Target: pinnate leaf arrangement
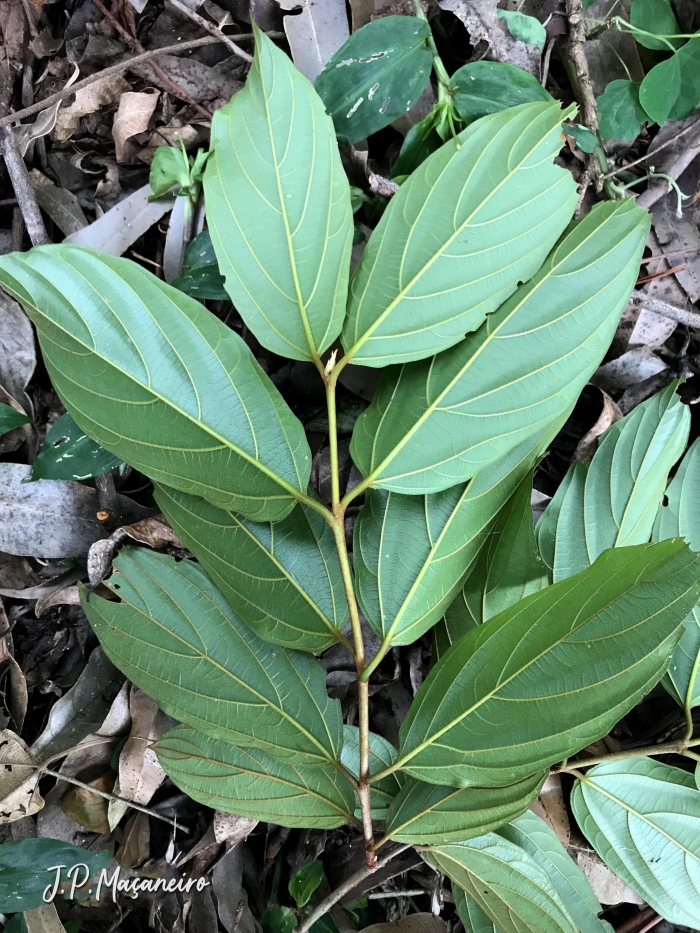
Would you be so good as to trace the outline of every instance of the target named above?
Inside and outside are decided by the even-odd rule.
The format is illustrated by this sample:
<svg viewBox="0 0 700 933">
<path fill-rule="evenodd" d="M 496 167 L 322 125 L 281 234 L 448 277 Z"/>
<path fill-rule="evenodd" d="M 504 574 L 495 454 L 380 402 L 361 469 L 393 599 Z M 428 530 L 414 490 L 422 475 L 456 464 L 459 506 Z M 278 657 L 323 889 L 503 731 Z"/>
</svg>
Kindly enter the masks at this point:
<svg viewBox="0 0 700 933">
<path fill-rule="evenodd" d="M 529 810 L 551 768 L 574 774 L 572 805 L 582 830 L 607 864 L 664 917 L 681 924 L 700 925 L 700 791 L 685 765 L 695 760 L 692 709 L 700 700 L 700 513 L 700 449 L 694 444 L 665 488 L 687 444 L 689 414 L 671 385 L 606 432 L 591 464 L 573 466 L 534 532 L 530 504 L 533 471 L 605 353 L 634 284 L 650 218 L 629 199 L 603 203 L 575 222 L 576 186 L 570 174 L 555 164 L 565 113 L 554 100 L 538 98 L 477 118 L 417 164 L 389 203 L 350 278 L 353 207 L 336 140 L 356 139 L 358 114 L 343 133 L 335 125 L 348 103 L 322 74 L 318 93 L 264 34 L 257 32 L 255 59 L 245 88 L 213 116 L 212 149 L 203 177 L 209 231 L 225 287 L 247 328 L 269 352 L 314 364 L 325 387 L 331 468 L 330 503 L 310 486 L 311 451 L 303 428 L 242 338 L 196 300 L 130 261 L 65 244 L 0 257 L 0 280 L 34 321 L 52 382 L 77 426 L 107 450 L 153 479 L 157 503 L 196 560 L 182 560 L 136 547 L 121 550 L 108 583 L 113 598 L 83 597 L 84 610 L 111 660 L 179 722 L 155 747 L 170 778 L 194 799 L 215 808 L 289 827 L 330 828 L 353 823 L 364 839 L 368 872 L 391 844 L 418 845 L 423 858 L 450 877 L 465 929 L 521 933 L 605 933 L 598 901 L 550 828 Z M 433 630 L 433 665 L 401 727 L 398 749 L 370 729 L 369 678 L 393 647 L 411 644 Z M 661 681 L 686 713 L 686 735 L 664 746 L 594 759 L 577 757 Z M 345 491 L 339 471 L 336 400 L 339 377 L 355 364 L 382 370 L 374 399 L 355 424 L 350 451 L 362 479 Z M 357 669 L 358 726 L 344 725 L 339 701 L 328 696 L 319 654 L 335 644 L 347 648 Z M 424 22 L 403 19 L 412 69 L 431 67 Z M 345 510 L 361 504 L 349 557 Z M 364 619 L 382 644 L 373 657 L 364 651 Z M 303 931 L 331 906 L 328 900 L 305 915 Z M 654 761 L 656 753 L 677 753 L 678 767 Z"/>
</svg>

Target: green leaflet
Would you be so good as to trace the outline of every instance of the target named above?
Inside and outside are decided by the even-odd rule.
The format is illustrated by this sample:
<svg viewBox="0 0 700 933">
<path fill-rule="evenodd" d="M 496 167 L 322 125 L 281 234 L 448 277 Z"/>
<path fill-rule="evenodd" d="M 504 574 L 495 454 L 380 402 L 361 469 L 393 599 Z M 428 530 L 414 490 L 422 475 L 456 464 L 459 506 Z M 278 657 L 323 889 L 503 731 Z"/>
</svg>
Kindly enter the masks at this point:
<svg viewBox="0 0 700 933">
<path fill-rule="evenodd" d="M 674 383 L 641 404 L 605 432 L 590 465 L 574 464 L 566 483 L 560 486 L 538 525 L 537 535 L 543 557 L 552 570 L 552 578 L 556 582 L 582 570 L 607 548 L 643 543 L 649 540 L 658 508 L 663 496 L 669 471 L 686 447 L 691 414 L 675 391 L 678 383 Z M 554 511 L 550 520 L 548 516 L 550 508 Z"/>
<path fill-rule="evenodd" d="M 590 770 L 575 783 L 571 798 L 572 807 L 580 827 L 606 864 L 636 891 L 663 917 L 673 923 L 697 928 L 700 924 L 700 795 L 692 774 L 647 758 L 638 758 L 598 765 Z"/>
<path fill-rule="evenodd" d="M 208 230 L 202 230 L 189 244 L 186 249 L 184 259 L 184 270 L 179 277 L 173 280 L 172 285 L 190 296 L 199 300 L 208 299 L 225 300 L 229 297 L 224 286 L 224 279 L 221 274 Z"/>
<path fill-rule="evenodd" d="M 393 773 L 372 785 L 370 792 L 370 800 L 373 819 L 384 820 L 389 806 L 399 792 L 403 783 L 403 776 L 399 773 Z M 370 731 L 369 735 L 370 751 L 370 773 L 377 773 L 395 762 L 398 754 L 394 746 L 380 735 Z M 354 726 L 344 725 L 344 742 L 340 761 L 355 778 L 359 780 L 360 764 L 359 729 Z M 360 817 L 359 801 L 357 801 L 356 815 Z"/>
<path fill-rule="evenodd" d="M 488 539 L 466 581 L 460 598 L 456 601 L 467 612 L 467 621 L 455 631 L 455 613 L 451 606 L 447 613 L 448 625 L 452 642 L 472 628 L 513 605 L 525 597 L 544 588 L 548 583 L 546 568 L 539 556 L 535 540 L 531 502 L 532 486 L 532 475 L 529 471 L 508 501 L 499 512 Z"/>
<path fill-rule="evenodd" d="M 427 41 L 432 33 L 427 21 L 411 16 L 387 16 L 368 23 L 355 32 L 332 56 L 315 82 L 315 87 L 334 123 L 339 143 L 345 145 L 357 142 L 387 126 L 411 108 L 421 95 L 429 80 L 433 57 Z"/>
<path fill-rule="evenodd" d="M 47 433 L 43 447 L 33 462 L 30 479 L 83 480 L 109 471 L 123 462 L 86 435 L 67 412 L 56 420 Z"/>
<path fill-rule="evenodd" d="M 455 884 L 452 889 L 456 908 L 459 916 L 465 929 L 465 933 L 499 933 L 492 921 L 474 901 L 465 894 L 464 890 Z"/>
<path fill-rule="evenodd" d="M 411 644 L 436 622 L 450 603 L 489 534 L 494 516 L 546 446 L 546 441 L 541 436 L 527 439 L 490 469 L 479 474 L 468 483 L 428 496 L 406 496 L 381 490 L 368 490 L 365 504 L 355 525 L 353 550 L 358 598 L 373 630 L 384 639 L 398 645 Z"/>
<path fill-rule="evenodd" d="M 455 884 L 491 919 L 498 933 L 579 933 L 578 928 L 567 912 L 548 874 L 523 849 L 492 832 L 479 838 L 466 842 L 434 847 L 425 852 L 427 860 L 450 877 Z"/>
<path fill-rule="evenodd" d="M 426 845 L 439 845 L 471 839 L 496 829 L 525 811 L 540 792 L 547 774 L 546 770 L 530 776 L 518 783 L 507 787 L 474 788 L 455 788 L 424 783 L 411 778 L 407 779 L 401 791 L 391 804 L 386 819 L 386 834 L 396 842 Z"/>
<path fill-rule="evenodd" d="M 239 748 L 185 726 L 177 726 L 155 744 L 154 749 L 163 768 L 177 786 L 195 800 L 216 809 L 289 827 L 332 828 L 340 826 L 352 819 L 354 796 L 350 785 L 340 772 L 329 764 L 312 766 L 280 762 L 258 748 Z"/>
<path fill-rule="evenodd" d="M 504 10 L 497 10 L 498 18 L 505 18 L 510 33 L 516 40 L 536 45 L 543 53 L 547 38 L 546 30 L 544 26 L 537 18 L 518 11 Z"/>
<path fill-rule="evenodd" d="M 209 229 L 226 287 L 244 321 L 264 346 L 278 354 L 298 360 L 314 359 L 338 337 L 344 317 L 353 226 L 349 187 L 338 152 L 333 125 L 312 85 L 253 23 L 256 37 L 255 57 L 244 89 L 213 115 L 211 139 L 212 154 L 205 169 L 204 184 Z"/>
<path fill-rule="evenodd" d="M 310 472 L 310 451 L 300 422 L 295 418 L 242 339 L 197 302 L 132 262 L 82 247 L 55 245 L 0 257 L 0 282 L 22 303 L 35 324 L 52 383 L 77 424 L 98 443 L 156 481 L 201 496 L 221 507 L 230 507 L 258 521 L 283 518 L 294 507 L 294 496 L 305 493 Z"/>
<path fill-rule="evenodd" d="M 667 504 L 660 505 L 653 532 L 653 540 L 662 540 L 676 536 L 684 537 L 693 551 L 700 551 L 700 440 L 695 440 L 684 456 L 673 479 L 667 488 L 664 500 Z M 684 632 L 673 654 L 668 671 L 662 682 L 674 698 L 684 707 L 687 700 L 691 708 L 700 704 L 700 606 L 696 605 L 684 622 Z"/>
<path fill-rule="evenodd" d="M 242 623 L 197 565 L 138 548 L 124 548 L 114 562 L 115 571 L 107 584 L 121 600 L 117 603 L 83 593 L 82 605 L 110 660 L 172 716 L 225 742 L 261 748 L 276 758 L 296 764 L 317 764 L 337 760 L 343 740 L 340 704 L 326 695 L 324 670 L 314 658 L 267 644 Z"/>
<path fill-rule="evenodd" d="M 600 122 L 600 133 L 603 139 L 633 139 L 638 135 L 642 123 L 646 122 L 648 118 L 639 101 L 639 90 L 640 86 L 626 79 L 618 79 L 608 83 L 603 94 L 597 99 Z"/>
<path fill-rule="evenodd" d="M 486 117 L 443 145 L 417 168 L 392 199 L 373 233 L 351 280 L 347 319 L 343 325 L 342 344 L 354 363 L 375 367 L 421 359 L 458 343 L 514 292 L 519 282 L 530 278 L 537 270 L 569 221 L 577 200 L 572 177 L 552 162 L 561 146 L 560 123 L 566 113 L 555 102 L 527 104 Z"/>
<path fill-rule="evenodd" d="M 674 13 L 668 0 L 633 0 L 629 13 L 631 25 L 646 32 L 661 35 L 674 35 L 682 32 Z M 683 44 L 682 39 L 664 41 L 648 35 L 642 35 L 634 33 L 635 40 L 644 47 L 668 52 L 670 44 L 677 47 Z"/>
<path fill-rule="evenodd" d="M 191 550 L 241 619 L 267 641 L 287 647 L 318 653 L 336 642 L 347 616 L 347 603 L 331 529 L 321 516 L 307 507 L 299 505 L 285 518 L 275 523 L 250 522 L 232 512 L 220 510 L 200 498 L 158 485 L 155 493 L 158 504 L 184 543 Z"/>
<path fill-rule="evenodd" d="M 31 419 L 24 414 L 16 410 L 9 405 L 0 402 L 0 436 L 24 424 L 31 423 Z"/>
<path fill-rule="evenodd" d="M 452 75 L 450 82 L 456 109 L 462 118 L 471 122 L 490 113 L 497 112 L 526 102 L 547 101 L 553 100 L 551 96 L 535 77 L 522 69 L 508 63 L 485 61 L 476 61 L 463 66 Z"/>
<path fill-rule="evenodd" d="M 420 689 L 402 725 L 398 767 L 420 780 L 453 786 L 500 786 L 513 783 L 579 750 L 606 733 L 662 676 L 680 634 L 679 627 L 698 597 L 700 560 L 677 539 L 658 544 L 608 550 L 588 570 L 526 598 L 464 636 L 441 657 Z"/>
<path fill-rule="evenodd" d="M 480 329 L 456 346 L 428 360 L 390 368 L 383 373 L 373 402 L 358 420 L 352 437 L 351 454 L 366 481 L 385 489 L 412 494 L 435 492 L 467 479 L 569 411 L 586 381 L 601 360 L 632 289 L 649 225 L 649 215 L 627 200 L 598 205 L 583 219 L 572 224 L 535 277 L 515 293 Z M 488 117 L 473 126 L 487 125 Z"/>
<path fill-rule="evenodd" d="M 498 835 L 521 847 L 547 873 L 568 913 L 575 922 L 581 933 L 612 933 L 612 926 L 598 918 L 603 909 L 592 890 L 587 878 L 575 863 L 547 823 L 531 811 L 526 811 L 511 822 L 498 830 Z"/>
</svg>

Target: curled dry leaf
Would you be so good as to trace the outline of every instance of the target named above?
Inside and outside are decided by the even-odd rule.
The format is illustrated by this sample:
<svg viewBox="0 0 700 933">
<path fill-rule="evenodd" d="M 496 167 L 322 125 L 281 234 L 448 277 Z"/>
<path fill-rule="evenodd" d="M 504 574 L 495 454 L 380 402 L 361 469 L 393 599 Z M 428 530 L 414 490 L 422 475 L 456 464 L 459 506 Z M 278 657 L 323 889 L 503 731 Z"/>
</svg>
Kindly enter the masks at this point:
<svg viewBox="0 0 700 933">
<path fill-rule="evenodd" d="M 3 716 L 2 726 L 6 727 L 10 720 L 17 733 L 21 732 L 28 705 L 28 692 L 25 676 L 14 657 L 12 640 L 12 636 L 9 634 L 0 638 L 0 677 L 5 678 L 4 695 L 4 704 L 10 719 Z M 0 602 L 0 635 L 9 630 L 10 626 L 1 599 Z"/>
<path fill-rule="evenodd" d="M 68 586 L 42 594 L 38 599 L 35 606 L 35 616 L 39 618 L 52 607 L 59 605 L 80 605 L 80 594 L 78 586 L 75 583 Z"/>
<path fill-rule="evenodd" d="M 623 417 L 617 405 L 606 392 L 598 387 L 602 397 L 603 405 L 601 413 L 593 426 L 580 440 L 574 453 L 573 459 L 587 462 L 591 461 L 597 449 L 598 439 L 610 426 Z"/>
<path fill-rule="evenodd" d="M 217 843 L 225 842 L 232 846 L 244 841 L 260 821 L 252 819 L 221 811 L 215 811 L 212 825 L 215 839 Z"/>
<path fill-rule="evenodd" d="M 139 148 L 130 143 L 132 137 L 148 129 L 149 123 L 159 99 L 160 94 L 156 91 L 149 92 L 124 92 L 120 98 L 119 107 L 114 120 L 112 132 L 115 143 L 117 163 L 132 162 Z"/>
<path fill-rule="evenodd" d="M 44 806 L 44 802 L 37 788 L 39 777 L 36 761 L 25 742 L 11 730 L 0 730 L 0 824 L 10 823 L 36 813 Z"/>
<path fill-rule="evenodd" d="M 68 107 L 62 109 L 58 113 L 54 130 L 54 137 L 56 141 L 64 141 L 70 138 L 77 128 L 80 120 L 83 116 L 97 111 L 103 107 L 116 105 L 123 94 L 130 91 L 130 86 L 124 77 L 120 75 L 110 75 L 78 91 L 75 95 L 73 103 Z"/>
<path fill-rule="evenodd" d="M 107 539 L 95 542 L 90 549 L 87 562 L 89 580 L 92 587 L 96 586 L 108 573 L 113 558 L 120 545 L 128 538 L 147 545 L 152 548 L 157 549 L 171 545 L 178 548 L 184 548 L 183 544 L 172 529 L 163 515 L 156 515 L 127 526 L 123 526 L 115 530 Z"/>
</svg>

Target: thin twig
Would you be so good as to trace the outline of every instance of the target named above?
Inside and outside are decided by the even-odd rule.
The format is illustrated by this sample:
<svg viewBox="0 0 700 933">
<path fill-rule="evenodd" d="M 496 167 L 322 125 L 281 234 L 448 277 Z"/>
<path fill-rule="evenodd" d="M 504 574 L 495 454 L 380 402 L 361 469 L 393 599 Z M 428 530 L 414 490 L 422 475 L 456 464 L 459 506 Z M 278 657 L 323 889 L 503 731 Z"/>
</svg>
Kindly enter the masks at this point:
<svg viewBox="0 0 700 933">
<path fill-rule="evenodd" d="M 244 60 L 249 63 L 253 62 L 253 57 L 243 50 L 234 42 L 232 38 L 225 34 L 218 28 L 178 0 L 167 0 L 168 3 L 182 14 L 187 17 L 228 47 L 233 53 Z"/>
<path fill-rule="evenodd" d="M 16 137 L 11 129 L 3 126 L 0 130 L 0 148 L 25 225 L 33 245 L 43 245 L 51 242 L 48 236 L 46 229 Z"/>
<path fill-rule="evenodd" d="M 691 141 L 688 145 L 673 163 L 663 174 L 675 182 L 700 153 L 700 136 Z M 673 185 L 667 180 L 661 180 L 651 185 L 637 197 L 636 202 L 638 206 L 648 209 L 655 203 L 671 191 Z M 679 211 L 681 207 L 681 192 L 677 188 L 679 199 Z M 655 150 L 653 154 L 659 150 Z"/>
<path fill-rule="evenodd" d="M 700 129 L 700 119 L 699 119 L 675 135 L 668 140 L 661 144 L 652 151 L 648 151 L 645 155 L 617 169 L 602 176 L 605 179 L 613 177 L 623 171 L 630 169 L 655 156 L 659 152 L 671 145 L 680 138 L 695 129 Z"/>
<path fill-rule="evenodd" d="M 167 823 L 175 829 L 189 835 L 189 830 L 175 821 L 162 815 L 153 810 L 129 800 L 110 793 L 105 791 L 100 790 L 91 785 L 48 768 L 40 766 L 38 771 L 79 787 L 94 794 L 108 800 L 122 803 L 127 806 Z"/>
<path fill-rule="evenodd" d="M 624 760 L 631 758 L 652 756 L 666 754 L 684 754 L 686 746 L 683 740 L 675 742 L 640 748 L 630 749 L 616 753 L 571 761 L 563 765 L 556 766 L 551 769 L 551 773 L 571 772 L 576 775 L 577 769 L 590 767 L 598 764 Z"/>
<path fill-rule="evenodd" d="M 298 927 L 295 933 L 305 933 L 345 895 L 376 870 L 387 864 L 402 852 L 410 848 L 410 845 L 406 844 L 396 848 L 389 854 L 377 861 L 375 869 L 364 866 L 348 878 L 334 891 L 320 902 Z"/>
<path fill-rule="evenodd" d="M 155 62 L 151 60 L 150 65 L 153 70 L 171 90 L 173 94 L 198 110 L 203 117 L 207 120 L 211 118 L 211 112 L 196 101 L 190 95 L 168 76 L 166 72 Z M 140 53 L 144 53 L 145 49 L 137 39 L 130 35 L 100 0 L 93 0 L 94 4 L 110 22 L 126 42 Z"/>
<path fill-rule="evenodd" d="M 636 290 L 632 292 L 630 300 L 631 303 L 685 325 L 697 331 L 700 331 L 700 314 L 683 309 L 677 307 L 659 299 L 650 296 L 640 291 Z"/>
</svg>

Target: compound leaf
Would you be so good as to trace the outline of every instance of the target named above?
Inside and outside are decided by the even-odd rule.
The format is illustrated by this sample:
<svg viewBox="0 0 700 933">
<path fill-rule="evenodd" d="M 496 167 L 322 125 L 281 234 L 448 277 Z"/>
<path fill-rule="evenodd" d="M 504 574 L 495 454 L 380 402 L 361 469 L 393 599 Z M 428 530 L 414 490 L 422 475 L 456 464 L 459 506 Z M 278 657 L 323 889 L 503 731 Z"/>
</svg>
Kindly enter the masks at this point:
<svg viewBox="0 0 700 933">
<path fill-rule="evenodd" d="M 649 540 L 670 470 L 685 449 L 690 423 L 690 412 L 676 393 L 677 383 L 673 383 L 638 406 L 632 412 L 609 428 L 602 436 L 599 447 L 589 465 L 577 463 L 570 468 L 571 477 L 559 489 L 544 513 L 538 535 L 546 560 L 551 561 L 553 581 L 557 582 L 584 569 L 607 548 L 643 543 Z M 542 540 L 554 532 L 554 544 Z M 553 508 L 552 519 L 548 518 L 549 508 Z"/>
<path fill-rule="evenodd" d="M 425 852 L 427 860 L 446 874 L 492 921 L 498 933 L 580 933 L 566 910 L 552 882 L 546 873 L 526 851 L 496 834 L 490 833 L 467 842 L 434 847 Z"/>
<path fill-rule="evenodd" d="M 344 316 L 353 228 L 349 186 L 339 157 L 333 125 L 311 83 L 295 68 L 288 56 L 255 26 L 256 54 L 245 87 L 213 115 L 211 140 L 212 152 L 205 170 L 204 183 L 209 229 L 226 288 L 244 321 L 264 346 L 283 356 L 299 360 L 315 359 L 338 337 Z"/>
<path fill-rule="evenodd" d="M 275 523 L 250 522 L 233 512 L 218 509 L 202 499 L 159 485 L 155 493 L 158 504 L 187 547 L 191 550 L 241 619 L 266 640 L 290 648 L 319 653 L 337 641 L 347 616 L 347 606 L 338 558 L 330 528 L 320 515 L 307 507 L 299 505 L 285 518 Z"/>
<path fill-rule="evenodd" d="M 259 520 L 279 520 L 293 508 L 296 494 L 305 493 L 310 472 L 310 452 L 303 429 L 242 339 L 198 302 L 161 281 L 136 263 L 78 246 L 52 245 L 0 257 L 0 281 L 24 306 L 37 329 L 45 361 L 54 386 L 75 422 L 95 441 L 154 480 L 203 497 L 220 507 L 230 507 Z"/>
<path fill-rule="evenodd" d="M 375 367 L 425 358 L 456 343 L 476 327 L 538 269 L 570 219 L 576 201 L 575 186 L 570 175 L 552 163 L 561 145 L 560 126 L 563 114 L 557 102 L 528 104 L 486 117 L 440 147 L 417 168 L 392 199 L 377 226 L 351 279 L 348 312 L 342 335 L 343 347 L 355 363 Z"/>
<path fill-rule="evenodd" d="M 83 594 L 83 607 L 110 660 L 168 713 L 186 724 L 231 744 L 261 748 L 277 759 L 302 764 L 336 761 L 342 747 L 342 721 L 339 701 L 329 699 L 325 690 L 325 671 L 315 658 L 267 644 L 240 621 L 222 596 L 196 564 L 142 549 L 126 548 L 116 557 L 108 586 L 121 601 L 117 602 Z"/>
<path fill-rule="evenodd" d="M 486 115 L 528 102 L 551 101 L 552 97 L 534 76 L 520 68 L 504 62 L 476 61 L 463 66 L 453 73 L 450 82 L 455 106 L 460 116 L 466 121 L 470 122 Z"/>
<path fill-rule="evenodd" d="M 578 824 L 607 866 L 634 889 L 663 917 L 672 923 L 697 928 L 700 924 L 700 795 L 692 774 L 648 758 L 639 758 L 597 765 L 577 781 L 572 792 L 571 803 Z"/>
<path fill-rule="evenodd" d="M 663 676 L 684 618 L 697 600 L 700 559 L 677 539 L 656 544 L 608 550 L 588 570 L 524 599 L 461 638 L 439 660 L 420 689 L 402 725 L 398 767 L 420 780 L 453 786 L 500 786 L 514 783 L 586 746 L 606 733 Z"/>
<path fill-rule="evenodd" d="M 491 525 L 501 506 L 547 445 L 543 438 L 535 437 L 523 442 L 489 470 L 480 473 L 468 483 L 429 496 L 406 496 L 381 490 L 369 490 L 362 510 L 355 525 L 353 550 L 357 592 L 364 612 L 374 631 L 386 641 L 399 645 L 412 643 L 437 622 L 454 597 L 485 541 L 490 540 Z"/>
<path fill-rule="evenodd" d="M 474 333 L 457 345 L 431 359 L 389 368 L 383 373 L 371 405 L 356 421 L 350 452 L 368 484 L 407 494 L 431 493 L 461 483 L 567 413 L 604 354 L 633 287 L 649 225 L 649 215 L 627 200 L 598 205 L 583 219 L 572 224 L 535 277 L 517 292 Z M 490 116 L 474 126 L 487 124 Z"/>
<path fill-rule="evenodd" d="M 498 830 L 498 835 L 521 847 L 549 876 L 562 902 L 582 933 L 612 933 L 612 926 L 598 918 L 603 909 L 592 890 L 588 880 L 569 855 L 550 826 L 532 811 L 526 811 Z"/>
<path fill-rule="evenodd" d="M 426 845 L 439 845 L 471 839 L 496 829 L 525 811 L 541 791 L 547 772 L 536 773 L 511 786 L 483 788 L 479 787 L 455 788 L 425 783 L 409 777 L 389 808 L 386 818 L 386 835 L 397 842 Z"/>
<path fill-rule="evenodd" d="M 309 765 L 278 761 L 258 748 L 240 748 L 186 726 L 177 726 L 155 744 L 154 749 L 163 768 L 174 783 L 196 801 L 212 808 L 289 827 L 332 828 L 340 826 L 352 819 L 354 796 L 349 783 L 332 765 Z"/>
<path fill-rule="evenodd" d="M 362 26 L 335 52 L 315 81 L 315 87 L 334 123 L 339 143 L 343 145 L 355 143 L 376 132 L 406 113 L 420 97 L 428 82 L 432 63 L 432 54 L 427 44 L 431 33 L 427 21 L 412 16 L 386 16 Z"/>
</svg>

